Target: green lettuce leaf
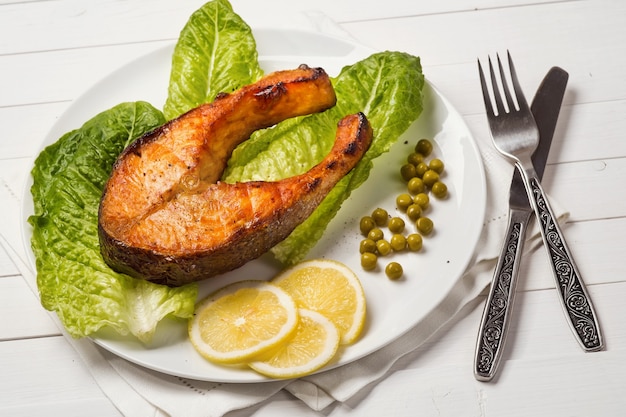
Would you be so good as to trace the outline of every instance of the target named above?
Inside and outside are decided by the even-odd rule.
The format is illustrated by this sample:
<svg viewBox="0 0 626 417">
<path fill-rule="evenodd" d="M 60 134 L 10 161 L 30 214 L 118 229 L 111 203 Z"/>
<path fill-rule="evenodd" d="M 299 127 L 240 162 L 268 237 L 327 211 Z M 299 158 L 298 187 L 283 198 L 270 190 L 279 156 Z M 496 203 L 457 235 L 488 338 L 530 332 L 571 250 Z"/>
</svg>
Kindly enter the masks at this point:
<svg viewBox="0 0 626 417">
<path fill-rule="evenodd" d="M 272 128 L 257 132 L 247 141 L 241 144 L 233 153 L 223 179 L 228 182 L 259 180 L 273 181 L 305 172 L 320 161 L 330 150 L 334 142 L 337 122 L 345 115 L 361 111 L 366 114 L 374 130 L 374 141 L 364 157 L 355 168 L 338 183 L 312 215 L 287 238 L 272 250 L 277 259 L 286 264 L 292 264 L 302 259 L 323 234 L 326 227 L 350 193 L 366 180 L 372 167 L 373 160 L 390 149 L 403 132 L 420 116 L 422 108 L 424 78 L 419 57 L 399 52 L 382 52 L 373 55 L 353 65 L 344 67 L 339 75 L 332 80 L 337 96 L 337 105 L 322 113 L 288 120 Z"/>
<path fill-rule="evenodd" d="M 36 258 L 37 282 L 43 307 L 56 312 L 69 333 L 75 337 L 87 336 L 104 326 L 110 326 L 122 334 L 131 333 L 144 342 L 149 341 L 159 321 L 168 315 L 185 318 L 192 316 L 197 292 L 195 285 L 175 289 L 132 278 L 112 271 L 101 258 L 97 230 L 99 201 L 115 160 L 123 149 L 136 138 L 165 122 L 163 114 L 148 103 L 138 102 L 120 104 L 95 116 L 80 128 L 66 134 L 42 151 L 36 160 L 32 171 L 33 183 L 31 190 L 34 203 L 34 214 L 28 219 L 33 228 L 31 245 Z"/>
<path fill-rule="evenodd" d="M 164 113 L 167 119 L 171 119 L 201 104 L 212 101 L 218 93 L 224 92 L 229 93 L 260 78 L 264 74 L 258 63 L 256 43 L 249 26 L 234 12 L 230 3 L 226 0 L 215 0 L 205 4 L 192 14 L 181 32 L 173 54 L 168 95 L 164 108 Z"/>
</svg>

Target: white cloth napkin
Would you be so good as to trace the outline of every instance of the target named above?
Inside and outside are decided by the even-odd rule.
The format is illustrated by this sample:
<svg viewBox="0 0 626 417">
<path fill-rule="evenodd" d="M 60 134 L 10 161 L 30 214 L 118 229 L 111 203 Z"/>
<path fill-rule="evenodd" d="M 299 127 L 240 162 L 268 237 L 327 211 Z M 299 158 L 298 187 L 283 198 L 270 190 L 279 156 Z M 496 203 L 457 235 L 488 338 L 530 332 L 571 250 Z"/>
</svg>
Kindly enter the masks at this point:
<svg viewBox="0 0 626 417">
<path fill-rule="evenodd" d="M 67 335 L 68 341 L 78 353 L 103 391 L 122 414 L 129 416 L 218 417 L 231 411 L 251 406 L 270 398 L 280 390 L 286 390 L 315 410 L 322 410 L 335 401 L 346 401 L 365 387 L 385 378 L 393 364 L 405 355 L 415 350 L 449 321 L 455 320 L 464 306 L 477 298 L 490 282 L 504 236 L 507 218 L 508 190 L 512 173 L 512 165 L 503 159 L 492 146 L 489 138 L 476 138 L 484 162 L 487 180 L 487 211 L 482 235 L 471 266 L 441 303 L 406 334 L 373 354 L 349 364 L 329 371 L 298 380 L 248 384 L 225 384 L 191 380 L 162 374 L 131 363 L 98 347 L 88 339 L 76 340 Z M 306 13 L 306 20 L 310 23 L 309 28 L 338 36 L 349 36 L 331 20 L 319 13 Z M 15 259 L 17 266 L 33 290 L 37 294 L 34 273 L 20 260 L 21 256 Z M 555 213 L 561 223 L 566 221 L 569 214 L 551 200 Z M 535 225 L 525 246 L 527 251 L 538 241 L 538 230 Z M 3 246 L 8 243 L 3 239 Z"/>
</svg>

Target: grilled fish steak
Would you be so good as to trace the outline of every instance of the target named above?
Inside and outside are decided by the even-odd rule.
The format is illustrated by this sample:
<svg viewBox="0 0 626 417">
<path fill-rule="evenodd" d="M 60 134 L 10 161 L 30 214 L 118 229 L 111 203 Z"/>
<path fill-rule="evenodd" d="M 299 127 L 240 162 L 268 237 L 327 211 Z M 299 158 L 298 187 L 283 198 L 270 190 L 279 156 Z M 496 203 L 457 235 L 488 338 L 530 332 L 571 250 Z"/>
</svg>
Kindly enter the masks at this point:
<svg viewBox="0 0 626 417">
<path fill-rule="evenodd" d="M 339 122 L 334 146 L 328 155 L 318 164 L 303 174 L 277 181 L 255 181 L 230 184 L 219 181 L 234 148 L 249 137 L 254 130 L 271 126 L 289 117 L 322 111 L 334 105 L 336 98 L 327 75 L 323 70 L 300 66 L 297 70 L 282 71 L 268 75 L 259 81 L 230 94 L 221 94 L 215 101 L 192 110 L 141 137 L 126 148 L 115 163 L 100 203 L 98 228 L 101 252 L 108 265 L 115 270 L 139 278 L 166 285 L 177 286 L 204 279 L 235 269 L 260 256 L 286 237 L 311 214 L 336 183 L 357 164 L 371 143 L 373 130 L 362 113 L 347 116 Z"/>
</svg>

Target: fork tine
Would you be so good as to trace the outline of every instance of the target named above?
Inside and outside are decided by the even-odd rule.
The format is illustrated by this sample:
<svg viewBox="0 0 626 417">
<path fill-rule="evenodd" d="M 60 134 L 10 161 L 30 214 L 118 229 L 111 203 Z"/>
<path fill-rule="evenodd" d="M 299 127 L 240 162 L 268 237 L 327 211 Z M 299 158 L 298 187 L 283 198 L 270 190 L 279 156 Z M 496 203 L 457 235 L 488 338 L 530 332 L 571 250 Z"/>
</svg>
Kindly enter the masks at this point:
<svg viewBox="0 0 626 417">
<path fill-rule="evenodd" d="M 509 112 L 512 112 L 516 110 L 515 103 L 513 97 L 510 92 L 508 85 L 507 80 L 502 63 L 500 59 L 499 54 L 497 54 L 498 70 L 499 68 L 500 78 L 501 82 L 504 93 L 505 99 L 506 99 Z M 510 61 L 510 53 L 509 56 L 509 63 Z M 515 89 L 516 94 L 518 89 Z"/>
<path fill-rule="evenodd" d="M 492 87 L 493 92 L 497 110 L 497 114 L 500 115 L 505 113 L 505 109 L 501 98 L 501 94 L 498 85 L 495 72 L 492 63 L 491 56 L 488 60 L 489 63 L 490 75 Z"/>
<path fill-rule="evenodd" d="M 513 86 L 519 107 L 521 109 L 529 107 L 526 100 L 519 83 L 514 65 L 509 51 L 507 51 L 508 62 L 512 80 Z"/>
<path fill-rule="evenodd" d="M 489 91 L 487 86 L 485 77 L 484 72 L 481 65 L 480 60 L 477 60 L 480 80 L 483 97 L 488 116 L 490 117 L 494 115 L 494 111 L 489 94 Z M 491 112 L 488 110 L 491 109 Z"/>
</svg>

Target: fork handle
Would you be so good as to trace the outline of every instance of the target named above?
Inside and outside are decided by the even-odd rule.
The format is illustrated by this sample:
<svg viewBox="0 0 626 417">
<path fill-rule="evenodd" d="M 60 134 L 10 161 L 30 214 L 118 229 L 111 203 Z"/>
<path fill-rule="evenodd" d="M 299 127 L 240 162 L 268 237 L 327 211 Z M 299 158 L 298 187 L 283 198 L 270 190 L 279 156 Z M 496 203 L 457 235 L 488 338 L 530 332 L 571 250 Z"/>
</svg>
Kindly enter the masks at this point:
<svg viewBox="0 0 626 417">
<path fill-rule="evenodd" d="M 490 290 L 483 313 L 476 344 L 474 374 L 476 379 L 482 381 L 490 381 L 496 373 L 504 347 L 516 290 L 518 273 L 527 229 L 532 214 L 531 210 L 522 210 L 510 209 L 509 214 L 509 223 L 499 258 L 494 273 Z"/>
<path fill-rule="evenodd" d="M 572 330 L 576 336 L 578 341 L 584 350 L 590 352 L 603 350 L 603 340 L 596 313 L 583 281 L 552 210 L 539 181 L 536 176 L 532 176 L 528 179 L 529 197 L 536 213 L 541 232 L 549 258 L 561 302 L 565 313 Z"/>
</svg>

